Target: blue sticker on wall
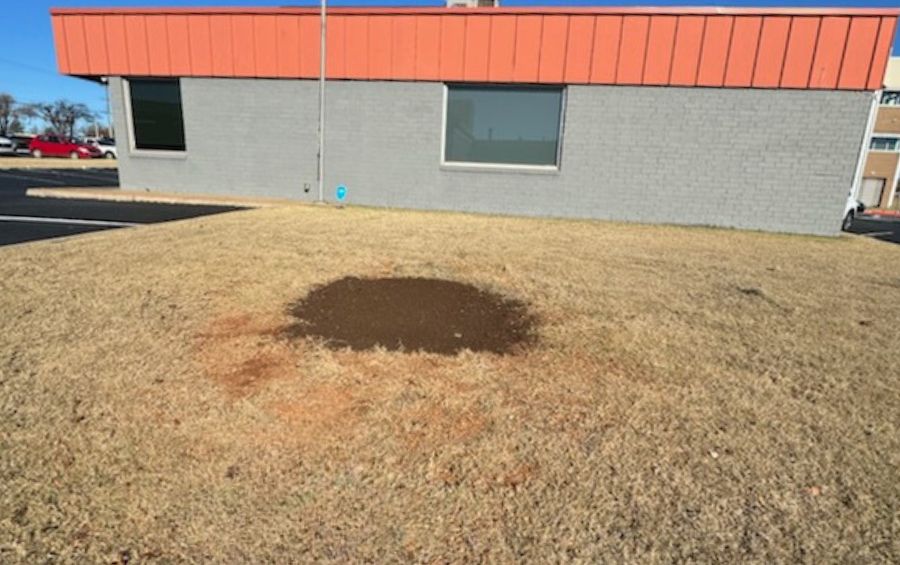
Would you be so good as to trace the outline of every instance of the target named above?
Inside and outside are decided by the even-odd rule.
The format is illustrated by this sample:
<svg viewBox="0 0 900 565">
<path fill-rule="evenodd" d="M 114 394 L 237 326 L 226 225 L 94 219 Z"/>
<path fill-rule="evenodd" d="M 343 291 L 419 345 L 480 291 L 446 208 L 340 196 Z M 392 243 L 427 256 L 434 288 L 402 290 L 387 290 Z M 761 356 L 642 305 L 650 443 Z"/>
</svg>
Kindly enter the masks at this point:
<svg viewBox="0 0 900 565">
<path fill-rule="evenodd" d="M 336 197 L 338 201 L 344 201 L 347 195 L 347 189 L 345 185 L 338 185 L 336 189 Z"/>
</svg>

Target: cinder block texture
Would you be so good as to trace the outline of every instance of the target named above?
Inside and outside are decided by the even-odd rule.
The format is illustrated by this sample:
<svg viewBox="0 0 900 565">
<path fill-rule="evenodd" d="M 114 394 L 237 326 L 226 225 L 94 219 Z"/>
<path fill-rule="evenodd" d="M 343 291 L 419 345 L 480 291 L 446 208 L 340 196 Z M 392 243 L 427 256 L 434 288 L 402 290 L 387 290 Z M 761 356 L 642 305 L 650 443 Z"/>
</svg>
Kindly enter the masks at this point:
<svg viewBox="0 0 900 565">
<path fill-rule="evenodd" d="M 424 82 L 330 81 L 327 87 L 326 198 L 332 200 L 337 184 L 347 185 L 351 204 L 468 211 L 489 213 L 711 225 L 777 231 L 832 235 L 838 232 L 844 203 L 851 185 L 871 97 L 871 92 L 603 86 L 569 86 L 566 90 L 560 169 L 552 172 L 473 169 L 463 170 L 440 165 L 444 85 Z M 207 193 L 256 195 L 313 199 L 316 193 L 317 87 L 315 80 L 182 79 L 182 90 L 187 151 L 180 159 L 129 154 L 121 82 L 114 79 L 111 88 L 120 146 L 120 173 L 123 187 Z"/>
<path fill-rule="evenodd" d="M 186 150 L 182 155 L 130 151 L 124 98 L 124 81 L 117 79 L 110 80 L 110 94 L 117 134 L 120 182 L 122 188 L 215 194 L 303 198 L 303 182 L 309 183 L 311 196 L 315 189 L 317 160 L 317 87 L 314 81 L 287 80 L 181 79 L 181 89 Z"/>
</svg>

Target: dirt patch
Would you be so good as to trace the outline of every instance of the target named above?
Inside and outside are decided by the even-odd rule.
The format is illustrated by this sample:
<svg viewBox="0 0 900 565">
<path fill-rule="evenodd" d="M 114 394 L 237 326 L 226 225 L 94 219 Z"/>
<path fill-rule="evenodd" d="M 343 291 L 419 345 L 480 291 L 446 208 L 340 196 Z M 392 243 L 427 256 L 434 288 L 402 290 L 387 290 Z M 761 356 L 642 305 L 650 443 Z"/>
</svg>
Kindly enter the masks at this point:
<svg viewBox="0 0 900 565">
<path fill-rule="evenodd" d="M 289 309 L 297 321 L 285 330 L 288 336 L 321 338 L 329 348 L 361 350 L 383 347 L 388 350 L 421 351 L 450 355 L 466 350 L 504 354 L 516 352 L 533 341 L 535 320 L 524 303 L 464 283 L 432 278 L 384 278 L 366 279 L 347 277 L 316 288 Z"/>
</svg>

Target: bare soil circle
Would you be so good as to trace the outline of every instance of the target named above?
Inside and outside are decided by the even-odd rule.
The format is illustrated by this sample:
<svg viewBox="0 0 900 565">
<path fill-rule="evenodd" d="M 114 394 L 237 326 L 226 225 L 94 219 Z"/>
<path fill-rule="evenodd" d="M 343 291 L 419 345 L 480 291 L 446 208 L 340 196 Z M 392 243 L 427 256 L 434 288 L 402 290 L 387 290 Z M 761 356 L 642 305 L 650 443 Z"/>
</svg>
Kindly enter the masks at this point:
<svg viewBox="0 0 900 565">
<path fill-rule="evenodd" d="M 289 307 L 289 312 L 297 321 L 286 329 L 289 337 L 321 339 L 331 349 L 365 350 L 380 347 L 394 351 L 421 351 L 449 355 L 465 350 L 503 354 L 513 353 L 533 342 L 535 319 L 524 303 L 471 285 L 442 279 L 405 277 L 391 278 L 368 278 L 346 277 L 313 289 L 308 295 Z"/>
</svg>

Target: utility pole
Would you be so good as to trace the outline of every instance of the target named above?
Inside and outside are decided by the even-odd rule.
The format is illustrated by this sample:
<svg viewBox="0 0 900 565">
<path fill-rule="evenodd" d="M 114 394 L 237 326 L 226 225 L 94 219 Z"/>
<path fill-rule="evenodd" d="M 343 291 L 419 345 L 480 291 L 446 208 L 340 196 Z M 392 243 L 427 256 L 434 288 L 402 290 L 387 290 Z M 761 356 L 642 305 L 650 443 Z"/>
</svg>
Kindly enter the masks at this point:
<svg viewBox="0 0 900 565">
<path fill-rule="evenodd" d="M 324 162 L 325 140 L 325 85 L 326 79 L 325 75 L 326 71 L 326 20 L 327 0 L 321 0 L 320 7 L 320 65 L 319 88 L 319 109 L 318 172 L 318 202 L 324 202 Z"/>
<path fill-rule="evenodd" d="M 102 77 L 101 79 L 104 86 L 105 99 L 106 111 L 106 122 L 107 132 L 109 137 L 114 137 L 113 126 L 113 121 L 112 119 L 110 102 L 109 91 L 110 86 L 108 77 Z"/>
</svg>

